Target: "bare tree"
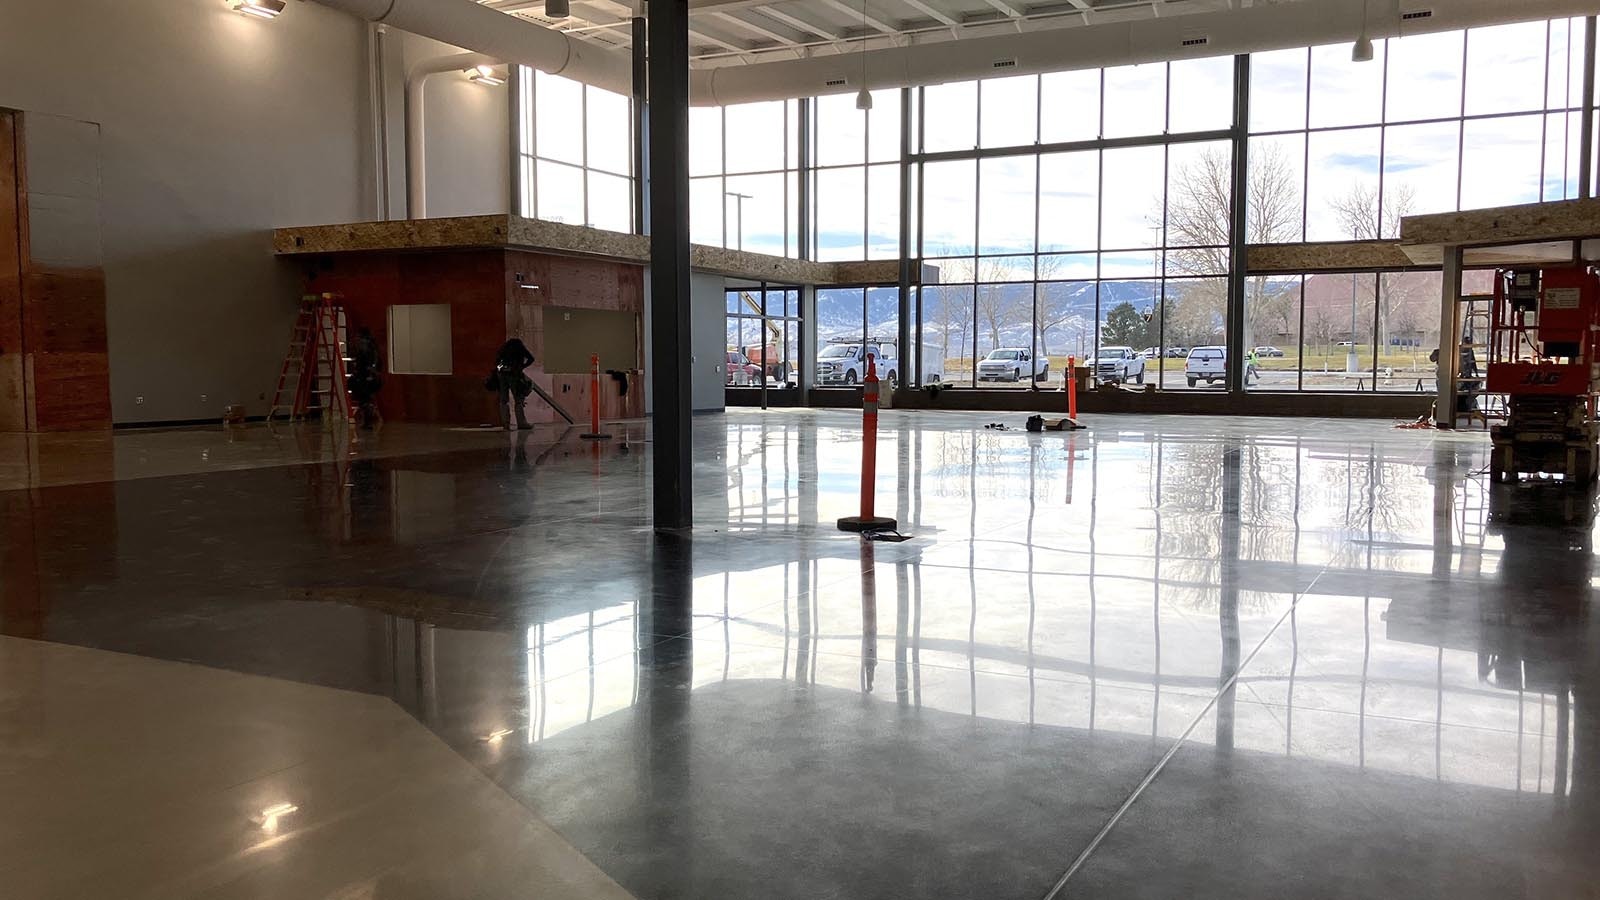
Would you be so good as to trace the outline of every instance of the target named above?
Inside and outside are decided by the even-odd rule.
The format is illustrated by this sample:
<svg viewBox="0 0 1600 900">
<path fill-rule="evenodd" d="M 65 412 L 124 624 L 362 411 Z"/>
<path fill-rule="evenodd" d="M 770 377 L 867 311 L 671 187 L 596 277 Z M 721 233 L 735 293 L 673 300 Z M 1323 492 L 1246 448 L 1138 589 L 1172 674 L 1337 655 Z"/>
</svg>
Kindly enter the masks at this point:
<svg viewBox="0 0 1600 900">
<path fill-rule="evenodd" d="M 1233 169 L 1231 154 L 1220 148 L 1207 148 L 1195 161 L 1178 168 L 1169 186 L 1166 213 L 1168 276 L 1216 276 L 1228 273 Z M 1296 240 L 1300 232 L 1300 203 L 1296 174 L 1284 152 L 1269 144 L 1251 155 L 1247 184 L 1245 236 L 1246 244 L 1272 244 Z M 1188 286 L 1167 304 L 1169 342 L 1189 343 L 1211 332 L 1209 324 L 1224 303 L 1217 295 L 1222 285 L 1199 281 Z M 1249 334 L 1289 334 L 1295 321 L 1294 292 L 1262 275 L 1247 278 L 1246 312 Z M 1199 302 L 1204 307 L 1185 314 L 1180 309 L 1185 302 Z M 1181 322 L 1182 335 L 1172 333 L 1173 320 Z"/>
<path fill-rule="evenodd" d="M 1392 184 L 1381 194 L 1372 182 L 1358 182 L 1345 194 L 1331 201 L 1330 206 L 1343 231 L 1353 240 L 1375 240 L 1399 235 L 1402 219 L 1412 213 L 1416 204 L 1414 187 L 1404 183 Z M 1395 328 L 1403 326 L 1397 311 L 1408 308 L 1417 298 L 1414 280 L 1407 280 L 1402 273 L 1380 273 L 1378 277 L 1377 318 L 1377 339 L 1380 345 L 1386 342 Z"/>
</svg>

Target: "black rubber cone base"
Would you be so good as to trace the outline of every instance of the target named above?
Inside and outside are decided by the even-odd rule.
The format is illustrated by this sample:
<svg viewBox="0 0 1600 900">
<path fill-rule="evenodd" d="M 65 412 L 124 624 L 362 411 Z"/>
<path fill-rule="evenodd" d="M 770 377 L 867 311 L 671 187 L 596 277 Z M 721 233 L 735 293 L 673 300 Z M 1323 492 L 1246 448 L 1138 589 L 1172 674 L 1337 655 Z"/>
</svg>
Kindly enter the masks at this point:
<svg viewBox="0 0 1600 900">
<path fill-rule="evenodd" d="M 892 518 L 875 516 L 871 517 L 851 516 L 837 519 L 837 527 L 843 531 L 861 533 L 872 531 L 891 531 L 897 529 L 897 520 Z"/>
</svg>

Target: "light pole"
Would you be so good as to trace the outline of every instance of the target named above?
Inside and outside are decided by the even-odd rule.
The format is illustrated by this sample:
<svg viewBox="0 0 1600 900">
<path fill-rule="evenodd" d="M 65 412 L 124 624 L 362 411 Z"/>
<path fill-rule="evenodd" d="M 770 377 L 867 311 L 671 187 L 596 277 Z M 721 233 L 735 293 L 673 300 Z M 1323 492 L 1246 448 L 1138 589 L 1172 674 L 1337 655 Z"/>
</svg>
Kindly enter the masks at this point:
<svg viewBox="0 0 1600 900">
<path fill-rule="evenodd" d="M 745 199 L 752 199 L 752 195 L 748 195 L 737 192 L 725 192 L 725 197 L 736 198 L 736 249 L 742 250 L 742 204 Z"/>
<path fill-rule="evenodd" d="M 1359 366 L 1356 341 L 1356 327 L 1357 315 L 1356 311 L 1357 301 L 1357 287 L 1359 276 L 1352 272 L 1350 344 L 1346 361 L 1347 373 L 1353 374 L 1358 372 Z"/>
</svg>

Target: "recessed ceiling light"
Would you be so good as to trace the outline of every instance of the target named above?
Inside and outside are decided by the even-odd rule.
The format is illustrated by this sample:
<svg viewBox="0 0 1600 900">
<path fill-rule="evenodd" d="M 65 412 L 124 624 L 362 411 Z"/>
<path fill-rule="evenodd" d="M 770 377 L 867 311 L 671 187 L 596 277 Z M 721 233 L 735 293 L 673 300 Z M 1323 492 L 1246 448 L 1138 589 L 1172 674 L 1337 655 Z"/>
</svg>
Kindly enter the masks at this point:
<svg viewBox="0 0 1600 900">
<path fill-rule="evenodd" d="M 274 19 L 286 9 L 286 0 L 227 0 L 228 8 L 243 14 L 265 19 Z"/>
</svg>

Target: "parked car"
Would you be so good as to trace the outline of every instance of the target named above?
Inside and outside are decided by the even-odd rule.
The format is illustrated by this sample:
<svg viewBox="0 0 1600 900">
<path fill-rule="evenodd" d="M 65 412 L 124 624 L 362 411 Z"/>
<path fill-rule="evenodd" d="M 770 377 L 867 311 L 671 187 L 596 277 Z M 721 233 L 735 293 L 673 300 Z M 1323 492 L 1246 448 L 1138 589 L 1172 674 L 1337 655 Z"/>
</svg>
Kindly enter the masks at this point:
<svg viewBox="0 0 1600 900">
<path fill-rule="evenodd" d="M 1270 346 L 1259 346 L 1254 348 L 1255 355 L 1262 358 L 1280 358 L 1284 356 L 1284 352 L 1276 347 Z"/>
<path fill-rule="evenodd" d="M 1188 353 L 1188 348 L 1175 346 L 1167 348 L 1166 355 L 1169 358 L 1181 359 L 1186 357 Z"/>
<path fill-rule="evenodd" d="M 1355 346 L 1354 342 L 1350 341 L 1340 341 L 1335 343 L 1335 347 L 1349 348 Z"/>
<path fill-rule="evenodd" d="M 1124 383 L 1132 381 L 1143 385 L 1145 376 L 1145 361 L 1137 355 L 1131 347 L 1122 346 L 1100 347 L 1097 356 L 1088 362 L 1096 380 L 1102 383 Z"/>
<path fill-rule="evenodd" d="M 1195 387 L 1202 379 L 1208 385 L 1224 380 L 1226 376 L 1226 349 L 1221 346 L 1194 347 L 1186 357 L 1185 374 L 1188 387 Z"/>
<path fill-rule="evenodd" d="M 978 363 L 978 381 L 1005 381 L 1019 382 L 1025 373 L 1034 381 L 1043 381 L 1048 379 L 1049 365 L 1048 357 L 1034 356 L 1028 348 L 996 348 Z"/>
<path fill-rule="evenodd" d="M 880 381 L 896 381 L 898 377 L 898 364 L 894 344 L 885 342 L 870 342 L 865 344 L 836 339 L 828 343 L 817 356 L 817 382 L 823 384 L 854 386 L 863 382 L 866 372 L 866 356 L 874 356 L 876 371 Z"/>
<path fill-rule="evenodd" d="M 744 353 L 737 350 L 728 350 L 726 356 L 726 384 L 730 386 L 746 386 L 758 381 L 761 371 L 760 367 L 751 363 Z"/>
</svg>

